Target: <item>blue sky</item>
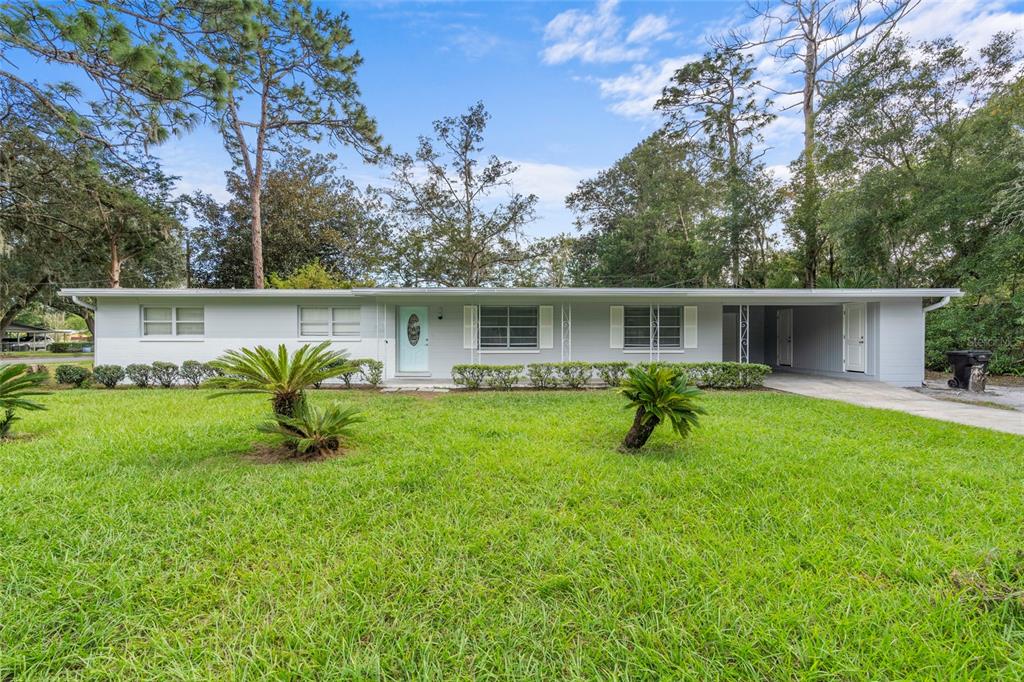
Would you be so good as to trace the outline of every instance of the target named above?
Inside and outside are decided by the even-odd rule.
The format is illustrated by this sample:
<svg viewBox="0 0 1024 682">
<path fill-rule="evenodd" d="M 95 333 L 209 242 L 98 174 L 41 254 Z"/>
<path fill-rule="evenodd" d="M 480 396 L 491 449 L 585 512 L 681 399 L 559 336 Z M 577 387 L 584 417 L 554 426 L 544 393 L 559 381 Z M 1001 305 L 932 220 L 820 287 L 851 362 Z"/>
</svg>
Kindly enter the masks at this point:
<svg viewBox="0 0 1024 682">
<path fill-rule="evenodd" d="M 515 189 L 539 195 L 538 218 L 528 231 L 538 236 L 572 230 L 572 216 L 564 207 L 564 197 L 579 182 L 614 162 L 659 125 L 650 107 L 674 70 L 706 50 L 706 36 L 749 21 L 745 2 L 619 2 L 604 0 L 583 2 L 353 2 L 324 4 L 348 12 L 355 44 L 366 62 L 357 76 L 366 106 L 377 120 L 386 142 L 399 151 L 411 151 L 436 117 L 460 113 L 477 100 L 483 100 L 492 116 L 486 139 L 487 151 L 520 164 Z M 951 33 L 977 50 L 998 30 L 1024 30 L 1024 3 L 1001 0 L 924 0 L 901 27 L 915 39 L 928 39 Z M 181 176 L 180 190 L 200 189 L 223 198 L 224 174 L 231 164 L 215 131 L 201 128 L 156 150 L 169 173 Z M 792 115 L 784 115 L 768 129 L 766 162 L 781 175 L 799 147 L 800 122 Z M 340 149 L 341 171 L 361 184 L 377 181 L 383 171 L 363 166 L 351 153 Z M 786 80 L 786 69 L 763 55 L 758 57 L 766 79 Z"/>
</svg>

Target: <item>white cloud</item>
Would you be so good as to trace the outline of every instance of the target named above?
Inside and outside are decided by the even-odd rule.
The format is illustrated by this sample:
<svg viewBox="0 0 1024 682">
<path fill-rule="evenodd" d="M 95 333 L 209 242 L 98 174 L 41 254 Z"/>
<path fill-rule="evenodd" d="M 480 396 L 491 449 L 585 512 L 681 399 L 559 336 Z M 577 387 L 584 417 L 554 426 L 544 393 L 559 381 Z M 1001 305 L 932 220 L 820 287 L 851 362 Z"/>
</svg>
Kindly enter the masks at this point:
<svg viewBox="0 0 1024 682">
<path fill-rule="evenodd" d="M 502 46 L 503 42 L 498 36 L 475 27 L 458 24 L 452 24 L 446 28 L 452 33 L 450 41 L 451 46 L 455 47 L 467 57 L 474 60 L 481 59 Z"/>
<path fill-rule="evenodd" d="M 929 40 L 950 35 L 976 52 L 986 45 L 995 33 L 1002 31 L 1024 31 L 1024 11 L 1010 9 L 1009 3 L 999 0 L 947 0 L 943 2 L 923 3 L 903 21 L 899 29 L 915 40 Z"/>
<path fill-rule="evenodd" d="M 538 195 L 537 220 L 531 227 L 530 232 L 536 236 L 549 236 L 572 228 L 572 215 L 565 207 L 565 197 L 576 189 L 578 183 L 599 173 L 599 168 L 575 167 L 549 163 L 528 161 L 513 161 L 519 167 L 513 179 L 513 186 L 516 191 L 526 194 Z"/>
<path fill-rule="evenodd" d="M 650 40 L 665 40 L 674 36 L 669 31 L 669 20 L 663 16 L 655 15 L 646 15 L 637 20 L 626 39 L 626 43 L 638 43 Z"/>
<path fill-rule="evenodd" d="M 768 166 L 767 169 L 768 174 L 775 178 L 775 180 L 781 183 L 788 183 L 792 176 L 792 172 L 789 166 L 784 164 L 774 164 Z"/>
<path fill-rule="evenodd" d="M 687 63 L 700 59 L 699 55 L 688 55 L 677 58 L 666 59 L 653 66 L 642 64 L 634 65 L 630 72 L 613 78 L 598 79 L 601 96 L 614 101 L 609 108 L 614 112 L 628 118 L 646 119 L 659 117 L 654 111 L 654 106 L 660 96 L 662 91 L 677 70 Z"/>
<path fill-rule="evenodd" d="M 644 43 L 670 37 L 668 19 L 654 15 L 647 15 L 638 20 L 627 36 L 623 36 L 623 19 L 615 12 L 619 0 L 601 0 L 592 12 L 577 9 L 567 10 L 555 16 L 545 27 L 544 40 L 548 44 L 541 53 L 544 62 L 550 64 L 560 64 L 576 59 L 584 63 L 607 63 L 637 61 L 646 57 L 650 48 Z"/>
<path fill-rule="evenodd" d="M 542 202 L 552 202 L 563 203 L 565 196 L 574 191 L 579 182 L 597 173 L 599 169 L 580 167 L 575 167 L 549 163 L 526 161 L 513 161 L 518 168 L 513 180 L 513 185 L 517 191 L 527 194 L 536 194 Z"/>
<path fill-rule="evenodd" d="M 659 48 L 658 41 L 670 36 L 668 19 L 654 15 L 641 16 L 626 33 L 613 0 L 598 3 L 592 12 L 573 10 L 559 14 L 548 25 L 545 37 L 551 43 L 544 53 L 545 61 L 556 64 L 576 57 L 582 62 L 630 62 L 619 74 L 581 74 L 578 78 L 595 83 L 612 113 L 653 124 L 660 118 L 652 108 L 677 68 L 700 57 L 711 39 L 735 31 L 741 35 L 760 36 L 765 27 L 746 10 L 734 9 L 699 30 L 689 54 L 674 56 L 664 48 L 678 44 L 674 41 Z M 1017 31 L 1024 35 L 1024 6 L 1008 0 L 925 0 L 899 24 L 898 30 L 915 42 L 950 35 L 976 53 L 999 31 Z M 763 131 L 767 149 L 766 162 L 777 165 L 778 177 L 785 177 L 784 166 L 799 154 L 803 129 L 801 109 L 799 64 L 776 60 L 766 47 L 752 51 L 758 77 L 766 88 L 764 95 L 772 97 L 778 118 Z M 793 90 L 797 94 L 778 94 Z"/>
<path fill-rule="evenodd" d="M 173 138 L 153 151 L 160 160 L 165 172 L 178 178 L 175 184 L 175 191 L 180 194 L 190 194 L 196 191 L 201 191 L 209 194 L 219 201 L 226 201 L 229 197 L 226 185 L 225 172 L 232 167 L 230 158 L 217 138 L 199 135 L 193 135 L 186 139 Z M 203 155 L 197 153 L 196 145 L 205 146 Z"/>
</svg>

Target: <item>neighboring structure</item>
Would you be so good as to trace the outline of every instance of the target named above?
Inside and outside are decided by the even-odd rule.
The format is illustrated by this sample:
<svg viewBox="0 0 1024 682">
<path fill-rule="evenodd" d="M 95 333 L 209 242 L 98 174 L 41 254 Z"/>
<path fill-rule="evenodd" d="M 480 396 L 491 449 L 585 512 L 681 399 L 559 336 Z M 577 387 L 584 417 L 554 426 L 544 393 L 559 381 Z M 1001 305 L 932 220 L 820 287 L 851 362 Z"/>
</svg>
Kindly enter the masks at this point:
<svg viewBox="0 0 1024 682">
<path fill-rule="evenodd" d="M 513 364 L 565 360 L 605 361 L 610 360 L 735 361 L 764 363 L 783 370 L 883 381 L 900 385 L 920 385 L 924 376 L 924 314 L 962 293 L 956 289 L 823 289 L 809 290 L 578 288 L 555 289 L 437 288 L 372 288 L 344 290 L 65 289 L 61 294 L 95 306 L 95 362 L 103 364 L 214 359 L 227 349 L 284 343 L 291 347 L 327 340 L 353 358 L 375 358 L 384 362 L 386 379 L 409 377 L 450 378 L 451 366 L 461 363 Z M 942 299 L 926 308 L 923 299 Z"/>
<path fill-rule="evenodd" d="M 0 340 L 0 351 L 43 351 L 53 340 L 54 335 L 60 332 L 36 326 L 12 322 L 6 327 Z"/>
</svg>

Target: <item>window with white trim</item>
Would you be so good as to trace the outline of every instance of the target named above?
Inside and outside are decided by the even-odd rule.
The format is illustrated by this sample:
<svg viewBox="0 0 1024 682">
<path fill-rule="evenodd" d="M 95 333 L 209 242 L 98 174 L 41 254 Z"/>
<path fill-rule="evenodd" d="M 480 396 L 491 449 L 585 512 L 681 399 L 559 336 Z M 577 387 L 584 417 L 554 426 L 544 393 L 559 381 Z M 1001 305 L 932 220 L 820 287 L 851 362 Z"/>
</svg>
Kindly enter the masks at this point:
<svg viewBox="0 0 1024 682">
<path fill-rule="evenodd" d="M 624 349 L 678 349 L 682 349 L 683 311 L 682 306 L 624 306 Z"/>
<path fill-rule="evenodd" d="M 361 311 L 358 307 L 299 306 L 299 336 L 330 336 L 343 339 L 359 339 L 361 330 Z"/>
<path fill-rule="evenodd" d="M 191 306 L 143 306 L 142 311 L 142 330 L 143 336 L 203 336 L 205 332 L 204 307 Z"/>
<path fill-rule="evenodd" d="M 537 306 L 480 306 L 480 349 L 538 349 L 539 314 Z"/>
</svg>

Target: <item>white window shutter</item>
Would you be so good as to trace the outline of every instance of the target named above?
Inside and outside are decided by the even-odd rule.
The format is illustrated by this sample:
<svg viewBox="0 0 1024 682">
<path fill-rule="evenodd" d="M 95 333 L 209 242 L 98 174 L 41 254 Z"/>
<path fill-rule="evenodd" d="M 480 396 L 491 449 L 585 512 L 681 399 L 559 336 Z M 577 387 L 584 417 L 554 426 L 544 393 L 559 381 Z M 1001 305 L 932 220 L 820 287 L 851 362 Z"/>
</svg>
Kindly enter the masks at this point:
<svg viewBox="0 0 1024 682">
<path fill-rule="evenodd" d="M 553 306 L 546 305 L 544 306 L 539 306 L 539 348 L 544 349 L 549 349 L 553 348 Z"/>
<path fill-rule="evenodd" d="M 624 306 L 610 306 L 610 348 L 616 349 L 620 349 L 624 348 Z"/>
<path fill-rule="evenodd" d="M 684 348 L 698 348 L 698 310 L 697 306 L 684 306 Z"/>
<path fill-rule="evenodd" d="M 466 349 L 475 349 L 477 346 L 477 308 L 475 305 L 467 305 L 463 307 L 463 318 L 464 324 L 463 335 L 463 347 Z"/>
</svg>

